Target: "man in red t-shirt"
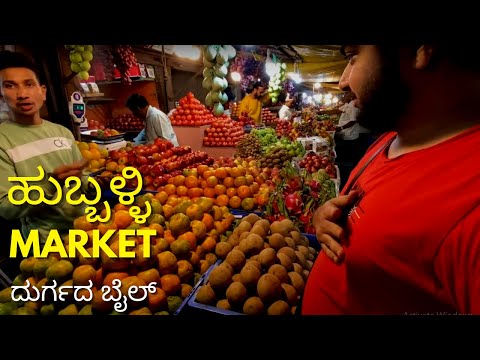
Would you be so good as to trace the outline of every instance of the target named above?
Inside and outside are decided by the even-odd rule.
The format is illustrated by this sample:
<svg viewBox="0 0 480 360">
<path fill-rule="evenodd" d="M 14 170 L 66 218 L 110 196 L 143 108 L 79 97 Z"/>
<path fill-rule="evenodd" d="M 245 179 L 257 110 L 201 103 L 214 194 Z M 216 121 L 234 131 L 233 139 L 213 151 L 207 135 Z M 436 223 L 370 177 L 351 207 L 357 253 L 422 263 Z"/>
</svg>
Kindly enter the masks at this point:
<svg viewBox="0 0 480 360">
<path fill-rule="evenodd" d="M 353 171 L 341 195 L 318 208 L 313 219 L 317 235 L 323 249 L 310 272 L 302 304 L 302 314 L 480 314 L 480 154 L 480 112 L 476 103 L 479 96 L 480 67 L 468 52 L 464 56 L 442 46 L 393 47 L 387 48 L 371 45 L 355 45 L 342 48 L 349 62 L 340 81 L 340 88 L 356 95 L 356 105 L 360 110 L 357 122 L 371 130 L 384 132 Z M 462 91 L 452 91 L 454 84 L 462 83 Z"/>
</svg>

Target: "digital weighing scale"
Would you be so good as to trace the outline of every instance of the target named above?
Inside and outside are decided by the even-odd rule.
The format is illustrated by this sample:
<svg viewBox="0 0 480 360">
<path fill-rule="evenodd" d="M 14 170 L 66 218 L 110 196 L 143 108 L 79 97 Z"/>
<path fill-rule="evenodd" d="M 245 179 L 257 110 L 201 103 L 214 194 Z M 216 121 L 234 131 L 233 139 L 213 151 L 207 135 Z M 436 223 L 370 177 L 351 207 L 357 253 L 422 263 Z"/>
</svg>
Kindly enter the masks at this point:
<svg viewBox="0 0 480 360">
<path fill-rule="evenodd" d="M 85 116 L 85 104 L 82 95 L 78 92 L 73 92 L 70 99 L 69 104 L 69 112 L 73 119 L 74 123 L 78 126 L 80 131 L 88 130 L 88 125 L 87 120 Z"/>
</svg>

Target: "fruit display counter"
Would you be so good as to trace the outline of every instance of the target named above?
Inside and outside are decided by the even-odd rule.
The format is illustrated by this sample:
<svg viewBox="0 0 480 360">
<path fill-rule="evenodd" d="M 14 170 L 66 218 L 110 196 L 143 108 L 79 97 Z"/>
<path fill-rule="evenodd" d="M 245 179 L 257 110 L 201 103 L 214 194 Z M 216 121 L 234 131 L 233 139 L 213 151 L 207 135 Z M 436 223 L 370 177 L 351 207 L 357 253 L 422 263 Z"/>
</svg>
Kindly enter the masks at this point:
<svg viewBox="0 0 480 360">
<path fill-rule="evenodd" d="M 190 146 L 193 151 L 201 150 L 203 145 L 203 138 L 205 129 L 209 127 L 209 125 L 205 125 L 203 126 L 173 126 L 173 129 L 177 137 L 180 146 Z"/>
<path fill-rule="evenodd" d="M 235 147 L 210 147 L 202 146 L 199 150 L 206 152 L 209 156 L 215 158 L 213 159 L 217 159 L 221 157 L 233 157 L 234 154 L 236 149 Z"/>
</svg>

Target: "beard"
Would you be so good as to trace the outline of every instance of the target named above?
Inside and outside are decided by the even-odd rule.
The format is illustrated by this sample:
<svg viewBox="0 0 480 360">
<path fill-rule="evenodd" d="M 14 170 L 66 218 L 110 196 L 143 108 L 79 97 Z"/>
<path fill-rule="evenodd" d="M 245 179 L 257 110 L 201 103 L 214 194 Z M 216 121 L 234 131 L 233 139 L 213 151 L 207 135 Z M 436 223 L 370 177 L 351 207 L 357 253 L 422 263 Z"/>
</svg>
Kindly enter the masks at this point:
<svg viewBox="0 0 480 360">
<path fill-rule="evenodd" d="M 400 74 L 399 54 L 395 51 L 385 51 L 381 53 L 380 61 L 380 65 L 375 73 L 369 78 L 361 91 L 361 101 L 359 105 L 361 106 L 357 119 L 359 124 L 375 133 L 380 133 L 395 130 L 399 120 L 406 110 L 410 95 L 408 88 L 402 80 Z"/>
</svg>

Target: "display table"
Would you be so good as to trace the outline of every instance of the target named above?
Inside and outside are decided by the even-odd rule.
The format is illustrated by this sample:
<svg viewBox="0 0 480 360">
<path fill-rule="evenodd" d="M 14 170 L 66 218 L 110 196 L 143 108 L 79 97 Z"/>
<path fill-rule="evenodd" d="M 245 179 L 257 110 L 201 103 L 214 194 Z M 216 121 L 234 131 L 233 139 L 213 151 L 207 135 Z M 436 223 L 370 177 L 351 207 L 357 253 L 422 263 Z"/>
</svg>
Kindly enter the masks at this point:
<svg viewBox="0 0 480 360">
<path fill-rule="evenodd" d="M 173 129 L 177 137 L 178 142 L 180 146 L 187 146 L 187 145 L 191 147 L 193 151 L 202 150 L 202 147 L 204 135 L 204 130 L 211 125 L 205 125 L 200 127 L 180 126 L 173 126 Z"/>
<path fill-rule="evenodd" d="M 202 146 L 200 150 L 205 151 L 207 154 L 215 159 L 219 159 L 221 157 L 232 157 L 235 152 L 236 148 L 234 147 L 210 147 Z"/>
</svg>

